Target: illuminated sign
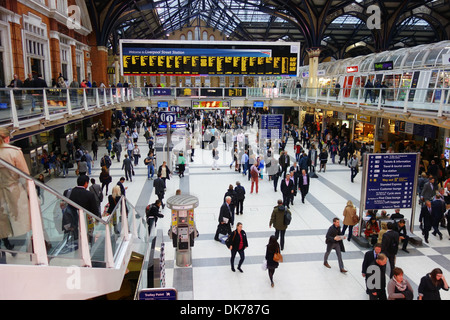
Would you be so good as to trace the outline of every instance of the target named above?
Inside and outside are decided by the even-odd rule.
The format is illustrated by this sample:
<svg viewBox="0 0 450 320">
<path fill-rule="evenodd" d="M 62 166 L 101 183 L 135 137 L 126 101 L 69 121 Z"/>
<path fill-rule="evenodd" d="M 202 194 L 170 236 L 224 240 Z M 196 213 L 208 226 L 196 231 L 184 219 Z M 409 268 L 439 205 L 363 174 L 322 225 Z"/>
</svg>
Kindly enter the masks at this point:
<svg viewBox="0 0 450 320">
<path fill-rule="evenodd" d="M 374 66 L 374 70 L 376 71 L 393 70 L 394 64 L 394 62 L 392 61 L 386 61 L 388 62 L 383 62 L 375 63 Z"/>
<path fill-rule="evenodd" d="M 297 76 L 300 47 L 300 43 L 279 42 L 261 42 L 217 41 L 213 42 L 195 41 L 133 40 L 120 40 L 120 47 L 122 75 L 127 76 L 150 76 L 154 75 L 177 76 L 222 75 L 226 76 L 243 75 Z"/>
<path fill-rule="evenodd" d="M 347 73 L 354 73 L 359 71 L 359 67 L 357 66 L 351 66 L 346 68 Z"/>
<path fill-rule="evenodd" d="M 226 109 L 230 108 L 230 102 L 228 101 L 192 101 L 192 108 L 195 109 Z"/>
</svg>

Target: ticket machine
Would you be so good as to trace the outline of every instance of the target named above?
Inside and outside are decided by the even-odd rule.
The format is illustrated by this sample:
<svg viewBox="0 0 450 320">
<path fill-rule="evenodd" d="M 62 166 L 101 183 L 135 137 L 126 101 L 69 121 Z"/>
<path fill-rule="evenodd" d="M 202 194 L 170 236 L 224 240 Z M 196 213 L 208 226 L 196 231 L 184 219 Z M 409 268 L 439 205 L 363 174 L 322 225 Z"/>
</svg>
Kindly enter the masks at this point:
<svg viewBox="0 0 450 320">
<path fill-rule="evenodd" d="M 194 245 L 194 240 L 198 234 L 195 224 L 194 217 L 194 210 L 198 205 L 198 198 L 190 195 L 176 195 L 167 199 L 166 206 L 172 210 L 171 219 L 171 227 L 169 231 L 169 235 L 172 240 L 174 248 L 176 248 L 176 264 L 180 267 L 187 267 L 192 264 L 191 249 Z"/>
</svg>

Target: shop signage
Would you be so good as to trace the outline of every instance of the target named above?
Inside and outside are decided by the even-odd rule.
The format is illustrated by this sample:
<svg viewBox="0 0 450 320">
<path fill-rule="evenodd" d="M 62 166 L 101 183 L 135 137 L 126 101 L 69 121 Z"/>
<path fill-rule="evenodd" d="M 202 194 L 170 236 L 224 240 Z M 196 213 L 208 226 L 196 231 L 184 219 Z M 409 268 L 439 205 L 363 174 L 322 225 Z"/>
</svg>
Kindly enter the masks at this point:
<svg viewBox="0 0 450 320">
<path fill-rule="evenodd" d="M 108 75 L 115 74 L 115 67 L 107 67 L 107 73 Z"/>
<path fill-rule="evenodd" d="M 379 62 L 374 64 L 374 70 L 377 71 L 393 70 L 394 64 L 394 62 L 392 61 L 387 61 L 385 62 Z"/>
<path fill-rule="evenodd" d="M 367 154 L 367 176 L 366 185 L 365 210 L 371 210 L 406 208 L 412 208 L 414 199 L 414 187 L 416 184 L 416 168 L 418 153 L 412 153 L 398 154 L 392 153 L 384 154 Z"/>
<path fill-rule="evenodd" d="M 255 108 L 263 108 L 264 106 L 264 101 L 254 101 L 253 106 Z"/>
<path fill-rule="evenodd" d="M 171 95 L 172 93 L 171 89 L 157 88 L 153 88 L 153 95 L 156 96 L 164 96 Z"/>
<path fill-rule="evenodd" d="M 356 116 L 356 120 L 359 121 L 364 122 L 371 123 L 371 118 L 370 116 L 360 115 L 359 114 Z"/>
<path fill-rule="evenodd" d="M 355 73 L 359 71 L 359 67 L 357 66 L 351 66 L 346 68 L 347 73 Z"/>
</svg>

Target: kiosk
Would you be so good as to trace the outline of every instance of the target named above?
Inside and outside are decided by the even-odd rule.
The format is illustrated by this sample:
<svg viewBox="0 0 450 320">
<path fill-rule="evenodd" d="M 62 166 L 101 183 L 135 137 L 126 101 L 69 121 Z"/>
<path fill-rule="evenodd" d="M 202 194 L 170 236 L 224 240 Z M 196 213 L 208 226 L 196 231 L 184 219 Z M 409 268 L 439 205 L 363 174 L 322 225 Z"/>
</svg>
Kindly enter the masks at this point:
<svg viewBox="0 0 450 320">
<path fill-rule="evenodd" d="M 172 210 L 171 219 L 171 227 L 169 231 L 169 235 L 172 240 L 174 248 L 176 248 L 176 265 L 179 267 L 188 267 L 192 265 L 191 249 L 194 245 L 194 240 L 198 235 L 194 219 L 194 209 L 198 206 L 199 202 L 197 197 L 189 195 L 176 195 L 167 199 L 166 206 Z"/>
</svg>

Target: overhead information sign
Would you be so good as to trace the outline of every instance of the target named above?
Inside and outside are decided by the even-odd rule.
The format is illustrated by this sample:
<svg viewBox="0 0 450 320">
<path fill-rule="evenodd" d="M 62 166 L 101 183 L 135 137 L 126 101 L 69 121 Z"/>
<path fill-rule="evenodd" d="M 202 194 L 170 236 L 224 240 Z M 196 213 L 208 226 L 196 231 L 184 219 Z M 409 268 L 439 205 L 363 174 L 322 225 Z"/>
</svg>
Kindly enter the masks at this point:
<svg viewBox="0 0 450 320">
<path fill-rule="evenodd" d="M 367 177 L 365 203 L 365 210 L 369 210 L 413 208 L 414 195 L 416 182 L 416 177 L 417 153 L 393 154 L 388 153 L 384 154 L 367 154 Z"/>
<path fill-rule="evenodd" d="M 261 115 L 260 122 L 260 137 L 264 139 L 281 139 L 283 131 L 284 115 L 280 114 L 265 114 Z"/>
<path fill-rule="evenodd" d="M 300 43 L 282 42 L 243 42 L 221 41 L 207 42 L 203 41 L 127 40 L 120 40 L 121 68 L 123 76 L 150 76 L 154 75 L 177 76 L 189 76 L 226 75 L 230 76 L 243 75 L 265 76 L 269 75 L 284 76 L 297 76 L 300 50 Z"/>
</svg>

